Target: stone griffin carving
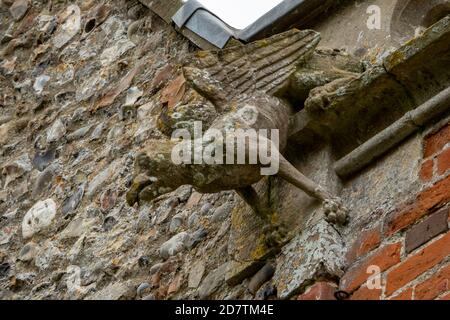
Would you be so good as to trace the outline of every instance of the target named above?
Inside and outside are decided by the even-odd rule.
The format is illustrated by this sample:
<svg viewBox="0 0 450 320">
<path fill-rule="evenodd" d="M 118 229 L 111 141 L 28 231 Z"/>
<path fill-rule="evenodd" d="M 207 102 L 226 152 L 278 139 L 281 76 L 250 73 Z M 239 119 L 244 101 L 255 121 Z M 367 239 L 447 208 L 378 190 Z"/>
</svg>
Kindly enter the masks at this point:
<svg viewBox="0 0 450 320">
<path fill-rule="evenodd" d="M 287 144 L 290 117 L 292 113 L 291 107 L 275 95 L 286 87 L 289 77 L 296 71 L 299 64 L 309 60 L 320 40 L 320 34 L 311 30 L 301 31 L 295 29 L 267 39 L 218 51 L 197 52 L 188 58 L 182 70 L 189 84 L 213 105 L 218 115 L 206 130 L 204 137 L 212 130 L 219 130 L 225 136 L 232 136 L 236 129 L 275 129 L 279 131 L 279 147 L 269 141 L 257 141 L 250 139 L 246 145 L 245 152 L 247 157 L 263 142 L 270 154 L 276 153 L 279 159 L 279 171 L 277 175 L 322 202 L 327 220 L 333 223 L 342 224 L 346 222 L 347 210 L 339 199 L 298 171 L 282 154 Z M 251 206 L 255 213 L 264 218 L 270 215 L 270 209 L 260 198 L 252 186 L 263 178 L 260 170 L 265 166 L 259 162 L 253 165 L 235 164 L 209 164 L 205 163 L 176 165 L 172 160 L 172 150 L 180 141 L 168 140 L 148 140 L 146 146 L 137 156 L 135 163 L 135 174 L 133 183 L 127 195 L 127 203 L 132 206 L 137 202 L 150 201 L 183 185 L 192 185 L 199 193 L 213 193 L 228 190 L 236 190 L 246 203 Z M 244 115 L 247 113 L 249 106 L 253 106 L 255 119 L 249 122 Z M 224 141 L 216 140 L 220 148 L 225 149 Z M 188 105 L 187 109 L 194 109 L 199 106 Z M 162 113 L 161 121 L 168 117 Z M 195 144 L 195 140 L 182 143 Z"/>
</svg>

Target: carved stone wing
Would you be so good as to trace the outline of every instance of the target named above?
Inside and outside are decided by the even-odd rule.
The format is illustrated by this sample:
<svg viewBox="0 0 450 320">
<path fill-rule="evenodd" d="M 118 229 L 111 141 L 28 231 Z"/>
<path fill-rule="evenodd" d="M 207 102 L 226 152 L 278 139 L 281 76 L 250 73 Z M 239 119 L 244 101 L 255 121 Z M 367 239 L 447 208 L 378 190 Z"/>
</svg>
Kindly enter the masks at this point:
<svg viewBox="0 0 450 320">
<path fill-rule="evenodd" d="M 185 65 L 184 71 L 186 79 L 191 82 L 198 91 L 219 105 L 230 101 L 240 96 L 251 95 L 257 91 L 272 94 L 278 90 L 295 70 L 298 64 L 310 56 L 320 41 L 320 34 L 311 30 L 300 31 L 292 28 L 292 30 L 261 40 L 245 45 L 232 47 L 221 51 L 204 51 L 198 52 L 189 57 Z"/>
</svg>

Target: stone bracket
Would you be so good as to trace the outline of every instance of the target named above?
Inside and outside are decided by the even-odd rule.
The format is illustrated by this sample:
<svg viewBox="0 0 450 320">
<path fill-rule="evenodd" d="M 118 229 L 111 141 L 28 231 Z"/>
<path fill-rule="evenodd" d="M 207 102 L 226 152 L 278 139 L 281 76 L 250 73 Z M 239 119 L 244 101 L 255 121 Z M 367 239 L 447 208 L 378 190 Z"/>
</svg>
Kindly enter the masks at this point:
<svg viewBox="0 0 450 320">
<path fill-rule="evenodd" d="M 324 220 L 319 220 L 317 223 L 306 229 L 283 248 L 277 260 L 277 267 L 273 281 L 276 285 L 278 290 L 278 297 L 281 299 L 288 299 L 293 296 L 300 293 L 310 284 L 318 279 L 334 279 L 342 277 L 344 273 L 346 248 L 343 240 L 341 236 L 334 227 Z"/>
<path fill-rule="evenodd" d="M 450 71 L 450 16 L 447 16 L 425 31 L 422 35 L 415 38 L 393 52 L 380 63 L 371 67 L 358 76 L 339 79 L 311 90 L 308 98 L 305 102 L 305 108 L 294 116 L 291 120 L 290 140 L 294 140 L 300 145 L 304 144 L 313 137 L 319 137 L 332 143 L 334 148 L 336 157 L 343 159 L 350 157 L 353 151 L 390 126 L 397 126 L 399 119 L 411 116 L 408 112 L 421 108 L 430 99 L 449 87 Z M 369 161 L 365 161 L 363 166 L 359 165 L 352 169 L 342 169 L 342 160 L 335 165 L 341 176 L 348 176 L 370 163 L 375 157 L 369 156 Z M 389 150 L 399 142 L 396 142 L 383 149 L 383 153 Z M 416 116 L 420 111 L 413 111 Z M 432 112 L 435 117 L 436 112 Z"/>
</svg>

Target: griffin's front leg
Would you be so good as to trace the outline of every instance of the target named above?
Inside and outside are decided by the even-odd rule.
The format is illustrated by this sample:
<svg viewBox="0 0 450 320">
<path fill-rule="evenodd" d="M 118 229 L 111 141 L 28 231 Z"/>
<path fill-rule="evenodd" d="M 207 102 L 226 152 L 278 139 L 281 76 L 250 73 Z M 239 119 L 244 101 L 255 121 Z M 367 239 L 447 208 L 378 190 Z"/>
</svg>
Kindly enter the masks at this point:
<svg viewBox="0 0 450 320">
<path fill-rule="evenodd" d="M 251 207 L 255 214 L 256 214 L 265 221 L 266 224 L 263 230 L 264 237 L 264 241 L 267 246 L 271 248 L 277 248 L 285 242 L 287 234 L 286 228 L 283 225 L 271 222 L 272 211 L 268 202 L 261 199 L 254 188 L 252 186 L 248 186 L 235 190 L 245 202 Z"/>
<path fill-rule="evenodd" d="M 235 190 L 239 195 L 253 210 L 258 216 L 265 220 L 266 220 L 270 217 L 271 211 L 269 205 L 265 203 L 264 202 L 259 196 L 255 190 L 252 186 L 249 186 L 241 188 Z"/>
<path fill-rule="evenodd" d="M 300 172 L 291 164 L 285 158 L 280 155 L 280 167 L 279 176 L 285 180 L 299 188 L 309 195 L 321 201 L 323 205 L 327 221 L 342 225 L 347 222 L 348 211 L 344 206 L 340 198 L 332 195 L 322 187 L 310 179 L 305 176 Z"/>
</svg>

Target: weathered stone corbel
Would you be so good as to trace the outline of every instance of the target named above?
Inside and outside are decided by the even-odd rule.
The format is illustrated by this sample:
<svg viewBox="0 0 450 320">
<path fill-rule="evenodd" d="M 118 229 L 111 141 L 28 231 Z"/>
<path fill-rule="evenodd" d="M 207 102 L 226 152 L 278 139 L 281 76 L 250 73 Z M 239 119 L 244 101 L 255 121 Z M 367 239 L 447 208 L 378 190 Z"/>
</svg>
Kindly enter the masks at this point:
<svg viewBox="0 0 450 320">
<path fill-rule="evenodd" d="M 364 72 L 364 67 L 362 62 L 358 59 L 347 53 L 336 49 L 324 48 L 318 48 L 308 60 L 297 68 L 296 72 L 290 77 L 288 85 L 285 90 L 284 94 L 296 107 L 299 103 L 302 106 L 307 99 L 311 90 L 315 88 L 323 86 L 338 79 L 355 77 Z"/>
<path fill-rule="evenodd" d="M 295 295 L 300 293 L 312 282 L 316 280 L 328 280 L 335 281 L 344 275 L 345 267 L 345 262 L 346 248 L 343 240 L 339 233 L 330 224 L 323 220 L 321 220 L 306 228 L 283 248 L 277 260 L 277 268 L 273 279 L 277 286 L 278 297 L 281 299 L 288 299 Z"/>
<path fill-rule="evenodd" d="M 358 156 L 358 159 L 366 158 L 371 161 L 357 161 L 359 165 L 344 169 L 342 164 L 348 154 L 393 124 L 400 119 L 408 112 L 416 108 L 450 86 L 450 70 L 450 16 L 447 16 L 428 29 L 420 36 L 413 39 L 386 57 L 382 63 L 374 66 L 359 75 L 335 80 L 324 85 L 312 89 L 305 103 L 305 108 L 292 118 L 291 125 L 291 138 L 300 143 L 305 143 L 312 137 L 322 137 L 333 145 L 337 158 L 343 158 L 336 167 L 341 175 L 348 176 L 354 173 L 397 144 L 389 144 L 390 148 L 377 148 L 384 151 L 376 155 Z M 447 111 L 441 109 L 441 114 Z"/>
</svg>

